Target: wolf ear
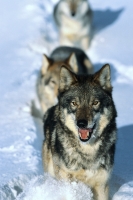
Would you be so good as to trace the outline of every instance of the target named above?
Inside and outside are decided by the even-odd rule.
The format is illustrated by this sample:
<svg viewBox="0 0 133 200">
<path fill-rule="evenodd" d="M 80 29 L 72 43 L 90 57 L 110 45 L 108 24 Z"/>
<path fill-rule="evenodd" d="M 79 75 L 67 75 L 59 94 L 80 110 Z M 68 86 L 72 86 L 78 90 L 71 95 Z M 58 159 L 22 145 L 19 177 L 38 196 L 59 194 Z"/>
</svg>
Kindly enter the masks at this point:
<svg viewBox="0 0 133 200">
<path fill-rule="evenodd" d="M 73 53 L 69 56 L 68 61 L 68 63 L 73 71 L 76 73 L 78 72 L 78 66 L 76 57 L 75 53 Z"/>
<path fill-rule="evenodd" d="M 43 57 L 41 70 L 41 74 L 44 75 L 45 75 L 47 71 L 50 64 L 50 60 L 44 53 Z"/>
<path fill-rule="evenodd" d="M 64 65 L 62 66 L 61 67 L 60 74 L 60 78 L 59 89 L 61 92 L 65 90 L 68 90 L 71 85 L 75 82 L 77 81 L 75 74 L 70 70 L 68 66 Z"/>
<path fill-rule="evenodd" d="M 94 81 L 98 81 L 102 87 L 102 88 L 111 92 L 112 90 L 111 81 L 110 68 L 109 64 L 105 64 L 99 71 L 95 73 L 94 77 Z"/>
</svg>

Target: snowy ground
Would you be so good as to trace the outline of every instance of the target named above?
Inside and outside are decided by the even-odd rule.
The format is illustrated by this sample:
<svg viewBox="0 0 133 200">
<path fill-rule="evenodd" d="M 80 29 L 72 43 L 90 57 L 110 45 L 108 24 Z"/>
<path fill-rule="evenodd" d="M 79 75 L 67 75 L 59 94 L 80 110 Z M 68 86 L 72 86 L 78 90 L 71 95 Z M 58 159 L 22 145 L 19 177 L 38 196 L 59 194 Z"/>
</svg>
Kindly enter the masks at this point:
<svg viewBox="0 0 133 200">
<path fill-rule="evenodd" d="M 32 118 L 30 114 L 30 104 L 35 95 L 35 83 L 37 74 L 41 64 L 42 53 L 50 53 L 58 44 L 58 34 L 51 15 L 54 4 L 58 1 L 50 0 L 25 0 L 21 1 L 13 0 L 8 0 L 4 1 L 0 0 L 0 14 L 1 12 L 0 25 L 1 29 L 0 34 L 0 109 L 0 170 L 1 174 L 0 179 L 0 199 L 3 200 L 22 199 L 20 200 L 39 199 L 58 200 L 66 197 L 67 200 L 76 199 L 91 199 L 91 191 L 82 184 L 73 183 L 69 184 L 56 181 L 46 174 L 43 175 L 41 156 L 41 149 L 43 137 L 40 122 Z M 91 5 L 94 11 L 94 19 L 95 35 L 92 42 L 91 47 L 87 52 L 94 65 L 96 70 L 106 63 L 110 63 L 112 74 L 112 81 L 114 89 L 113 94 L 118 114 L 117 122 L 118 126 L 118 138 L 116 152 L 114 169 L 110 185 L 111 196 L 114 195 L 113 200 L 129 200 L 133 199 L 133 111 L 133 38 L 133 17 L 132 13 L 133 7 L 132 0 L 121 0 L 113 1 L 91 0 Z"/>
</svg>

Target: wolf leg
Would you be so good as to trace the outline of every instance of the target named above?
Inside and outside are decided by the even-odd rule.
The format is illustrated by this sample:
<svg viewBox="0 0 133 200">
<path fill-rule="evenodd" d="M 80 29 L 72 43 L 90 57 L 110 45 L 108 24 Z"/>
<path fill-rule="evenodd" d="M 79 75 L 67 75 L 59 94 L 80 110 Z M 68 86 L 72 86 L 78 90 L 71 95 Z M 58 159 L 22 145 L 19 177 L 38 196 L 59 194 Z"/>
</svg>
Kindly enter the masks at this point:
<svg viewBox="0 0 133 200">
<path fill-rule="evenodd" d="M 94 200 L 109 200 L 108 192 L 109 190 L 107 184 L 106 186 L 104 185 L 98 185 L 100 186 L 95 186 L 97 187 L 93 188 L 94 196 Z"/>
<path fill-rule="evenodd" d="M 90 44 L 90 40 L 88 35 L 86 36 L 84 36 L 81 40 L 81 47 L 83 50 L 87 50 L 89 48 Z"/>
</svg>

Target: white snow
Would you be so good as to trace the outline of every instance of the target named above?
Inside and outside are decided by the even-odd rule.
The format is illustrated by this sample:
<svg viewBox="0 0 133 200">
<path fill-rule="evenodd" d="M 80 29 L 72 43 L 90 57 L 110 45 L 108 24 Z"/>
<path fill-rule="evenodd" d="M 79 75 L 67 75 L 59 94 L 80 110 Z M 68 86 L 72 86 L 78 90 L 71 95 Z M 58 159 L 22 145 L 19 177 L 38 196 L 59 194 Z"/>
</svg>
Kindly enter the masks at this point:
<svg viewBox="0 0 133 200">
<path fill-rule="evenodd" d="M 120 189 L 118 191 L 118 193 L 117 191 L 113 198 L 113 200 L 126 200 L 124 199 L 128 200 L 132 200 L 133 198 L 133 182 L 128 182 L 130 183 L 127 183 L 120 187 Z"/>
<path fill-rule="evenodd" d="M 33 178 L 28 184 L 26 188 L 23 192 L 23 193 L 18 196 L 17 200 L 28 200 L 30 199 L 35 200 L 40 199 L 40 197 L 43 199 L 56 200 L 60 200 L 64 199 L 67 200 L 71 199 L 75 200 L 79 199 L 80 200 L 84 199 L 85 200 L 91 200 L 93 195 L 92 194 L 91 190 L 86 187 L 88 186 L 81 184 L 83 183 L 70 182 L 72 183 L 58 181 L 48 175 L 44 175 L 46 176 L 41 176 Z"/>
<path fill-rule="evenodd" d="M 30 110 L 31 100 L 35 98 L 35 84 L 37 75 L 41 65 L 43 53 L 49 54 L 58 44 L 58 33 L 52 17 L 53 6 L 58 0 L 26 0 L 20 1 L 14 0 L 10 1 L 8 0 L 4 1 L 0 0 L 0 12 L 1 14 L 0 21 L 0 116 L 0 199 L 3 200 L 21 199 L 25 200 L 34 199 L 32 200 L 45 199 L 49 200 L 58 199 L 78 199 L 91 199 L 92 194 L 89 188 L 81 183 L 71 183 L 59 182 L 43 172 L 41 154 L 41 150 L 43 138 L 42 122 L 31 117 Z M 110 184 L 110 193 L 114 200 L 128 200 L 133 199 L 133 106 L 133 22 L 133 14 L 132 16 L 133 5 L 132 0 L 120 0 L 114 1 L 90 0 L 91 5 L 94 12 L 94 20 L 95 34 L 90 48 L 87 53 L 92 61 L 96 70 L 106 63 L 110 63 L 111 67 L 113 90 L 113 95 L 118 114 L 117 122 L 118 128 L 118 139 L 116 148 L 115 163 Z"/>
</svg>

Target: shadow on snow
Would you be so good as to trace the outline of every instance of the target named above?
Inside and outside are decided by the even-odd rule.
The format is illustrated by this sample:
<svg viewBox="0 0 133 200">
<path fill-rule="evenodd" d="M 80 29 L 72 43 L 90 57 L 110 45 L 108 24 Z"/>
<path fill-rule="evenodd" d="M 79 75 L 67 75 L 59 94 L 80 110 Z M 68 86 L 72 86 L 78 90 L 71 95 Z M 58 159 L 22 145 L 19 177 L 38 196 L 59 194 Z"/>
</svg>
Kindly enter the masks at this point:
<svg viewBox="0 0 133 200">
<path fill-rule="evenodd" d="M 133 124 L 127 126 L 125 126 L 118 129 L 118 136 L 117 140 L 116 149 L 115 159 L 113 172 L 111 180 L 111 194 L 113 194 L 118 190 L 120 186 L 127 182 L 130 182 L 133 178 L 133 140 Z"/>
<path fill-rule="evenodd" d="M 124 8 L 120 8 L 122 9 L 116 10 L 115 11 L 110 9 L 102 10 L 94 10 L 93 13 L 93 21 L 94 33 L 96 33 L 100 31 L 110 25 L 114 23 L 120 16 L 124 10 Z"/>
</svg>

